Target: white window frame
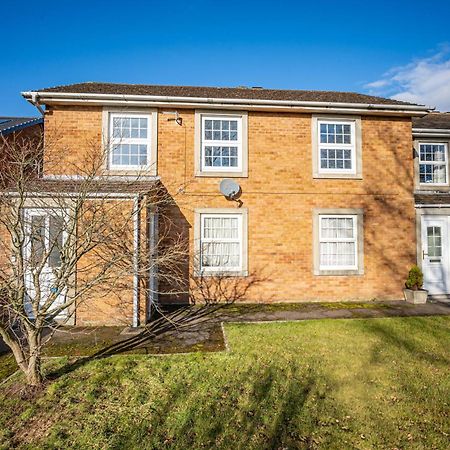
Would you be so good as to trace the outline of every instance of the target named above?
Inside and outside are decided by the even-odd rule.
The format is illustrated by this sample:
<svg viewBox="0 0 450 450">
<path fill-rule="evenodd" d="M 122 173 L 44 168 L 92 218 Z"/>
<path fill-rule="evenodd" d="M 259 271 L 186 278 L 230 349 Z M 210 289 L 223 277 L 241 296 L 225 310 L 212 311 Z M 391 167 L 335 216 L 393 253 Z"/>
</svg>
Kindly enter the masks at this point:
<svg viewBox="0 0 450 450">
<path fill-rule="evenodd" d="M 153 126 L 152 114 L 139 112 L 134 113 L 130 112 L 110 112 L 108 119 L 108 136 L 109 146 L 108 165 L 110 170 L 119 171 L 148 170 L 151 166 L 153 158 L 152 157 L 152 137 L 154 133 Z M 138 145 L 147 144 L 147 164 L 143 165 L 129 165 L 113 164 L 113 147 L 119 144 L 136 144 Z M 115 118 L 146 118 L 148 126 L 147 131 L 147 138 L 114 138 L 113 133 L 113 123 Z"/>
<path fill-rule="evenodd" d="M 446 186 L 449 184 L 448 153 L 448 142 L 427 142 L 421 141 L 423 142 L 419 142 L 418 155 L 419 162 L 418 169 L 419 171 L 418 176 L 419 184 L 422 186 Z M 428 183 L 420 181 L 420 165 L 436 165 L 445 166 L 446 181 L 443 183 Z M 445 157 L 444 161 L 421 161 L 421 145 L 444 145 L 444 157 Z"/>
<path fill-rule="evenodd" d="M 358 216 L 353 214 L 349 215 L 345 214 L 319 214 L 319 231 L 318 229 L 319 236 L 319 270 L 324 271 L 339 271 L 358 270 L 358 252 Z M 354 242 L 354 249 L 355 265 L 342 265 L 330 266 L 322 265 L 321 260 L 321 253 L 320 249 L 322 243 L 326 243 L 329 242 Z M 342 219 L 352 219 L 353 225 L 353 238 L 326 238 L 322 236 L 322 219 L 335 219 L 337 218 Z"/>
<path fill-rule="evenodd" d="M 232 114 L 202 114 L 201 117 L 200 157 L 201 159 L 200 164 L 201 172 L 206 173 L 221 173 L 226 172 L 235 173 L 239 173 L 243 171 L 243 119 L 242 115 Z M 206 140 L 204 136 L 205 128 L 205 120 L 237 120 L 237 125 L 238 141 L 211 140 Z M 217 167 L 205 165 L 205 146 L 212 146 L 210 147 L 219 146 L 224 147 L 237 146 L 237 166 L 233 167 L 229 166 L 221 166 Z"/>
<path fill-rule="evenodd" d="M 349 174 L 354 175 L 357 173 L 356 162 L 356 153 L 357 149 L 356 144 L 356 127 L 355 120 L 331 119 L 327 119 L 317 118 L 317 162 L 318 166 L 317 169 L 319 174 Z M 351 129 L 351 144 L 322 143 L 320 138 L 321 132 L 320 133 L 321 124 L 342 125 L 350 125 Z M 351 154 L 351 169 L 339 168 L 321 168 L 321 149 L 350 150 Z"/>
<path fill-rule="evenodd" d="M 199 258 L 199 269 L 201 273 L 206 273 L 213 274 L 242 272 L 244 266 L 243 259 L 244 261 L 243 242 L 243 215 L 239 213 L 200 213 L 200 240 L 199 247 L 200 251 Z M 238 241 L 239 242 L 240 262 L 239 266 L 231 267 L 203 267 L 202 263 L 203 259 L 202 248 L 204 243 L 211 242 L 227 242 L 234 243 Z M 204 238 L 204 224 L 206 218 L 225 218 L 237 218 L 238 224 L 238 238 L 223 238 L 219 239 L 211 238 Z"/>
</svg>

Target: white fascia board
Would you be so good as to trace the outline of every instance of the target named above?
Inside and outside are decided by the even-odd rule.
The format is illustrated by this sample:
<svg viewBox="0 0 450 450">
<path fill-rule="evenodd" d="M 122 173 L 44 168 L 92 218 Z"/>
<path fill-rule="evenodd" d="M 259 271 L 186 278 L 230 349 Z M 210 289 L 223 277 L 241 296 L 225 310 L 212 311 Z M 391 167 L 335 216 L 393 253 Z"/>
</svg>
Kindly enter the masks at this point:
<svg viewBox="0 0 450 450">
<path fill-rule="evenodd" d="M 160 181 L 160 176 L 142 174 L 138 175 L 115 175 L 95 176 L 90 179 L 97 181 L 99 180 L 104 181 L 128 181 L 133 182 L 146 181 L 144 182 L 153 181 Z M 80 175 L 71 175 L 61 174 L 55 175 L 51 174 L 47 174 L 43 176 L 43 180 L 51 180 L 74 181 L 83 181 L 88 180 L 88 177 Z"/>
<path fill-rule="evenodd" d="M 13 191 L 9 192 L 0 193 L 0 196 L 3 195 L 11 197 L 15 197 L 24 196 L 28 198 L 53 198 L 57 197 L 62 198 L 76 198 L 80 196 L 80 193 L 74 192 L 28 192 L 24 195 Z M 86 198 L 93 198 L 116 199 L 126 199 L 124 200 L 134 199 L 140 193 L 128 193 L 100 192 L 92 193 L 86 194 Z"/>
<path fill-rule="evenodd" d="M 449 137 L 450 135 L 450 129 L 429 129 L 413 128 L 412 130 L 414 138 L 415 137 Z"/>
<path fill-rule="evenodd" d="M 438 208 L 436 209 L 443 208 L 450 208 L 450 204 L 415 204 L 415 208 Z"/>
<path fill-rule="evenodd" d="M 23 97 L 27 99 L 36 99 L 43 103 L 50 104 L 75 104 L 144 106 L 163 107 L 172 106 L 182 108 L 210 108 L 260 110 L 284 110 L 288 111 L 297 110 L 312 112 L 322 112 L 326 111 L 355 113 L 380 114 L 411 115 L 423 116 L 426 112 L 430 112 L 434 108 L 426 106 L 374 104 L 354 103 L 271 100 L 255 99 L 204 98 L 200 97 L 183 97 L 136 95 L 106 94 L 90 94 L 51 92 L 22 92 Z"/>
</svg>

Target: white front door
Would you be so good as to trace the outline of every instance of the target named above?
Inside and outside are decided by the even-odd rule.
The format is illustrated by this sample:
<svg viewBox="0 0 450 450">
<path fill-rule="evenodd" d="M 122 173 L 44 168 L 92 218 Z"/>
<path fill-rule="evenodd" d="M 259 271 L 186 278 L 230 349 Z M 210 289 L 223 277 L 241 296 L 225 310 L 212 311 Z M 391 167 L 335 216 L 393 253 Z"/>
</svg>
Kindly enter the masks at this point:
<svg viewBox="0 0 450 450">
<path fill-rule="evenodd" d="M 430 295 L 446 294 L 450 294 L 450 286 L 449 271 L 450 267 L 449 260 L 449 250 L 448 246 L 449 242 L 449 216 L 422 216 L 421 226 L 422 234 L 422 268 L 424 276 L 424 288 L 428 290 Z"/>
<path fill-rule="evenodd" d="M 25 307 L 29 316 L 33 318 L 33 314 L 30 302 L 36 295 L 37 289 L 41 289 L 41 305 L 56 288 L 55 284 L 57 271 L 61 268 L 61 254 L 65 240 L 64 223 L 64 210 L 58 209 L 45 209 L 25 209 L 25 230 L 27 238 L 25 243 L 24 254 L 27 269 L 25 274 L 26 286 L 28 295 L 25 299 Z M 66 293 L 66 289 L 62 289 L 48 311 L 49 316 L 53 310 L 64 302 Z M 43 263 L 38 280 L 32 273 Z M 66 311 L 62 311 L 54 318 L 63 318 L 67 316 Z"/>
</svg>

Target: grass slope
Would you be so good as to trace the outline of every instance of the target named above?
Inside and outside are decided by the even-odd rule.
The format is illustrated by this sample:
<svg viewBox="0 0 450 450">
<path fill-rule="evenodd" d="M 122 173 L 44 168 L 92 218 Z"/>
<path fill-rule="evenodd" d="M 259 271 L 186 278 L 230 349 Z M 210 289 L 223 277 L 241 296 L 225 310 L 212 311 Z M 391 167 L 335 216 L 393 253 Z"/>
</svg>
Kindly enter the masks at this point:
<svg viewBox="0 0 450 450">
<path fill-rule="evenodd" d="M 37 398 L 21 400 L 8 383 L 0 388 L 0 447 L 55 448 L 99 448 L 126 449 L 149 448 L 222 448 L 226 449 L 279 448 L 447 448 L 449 436 L 450 352 L 449 339 L 450 317 L 416 318 L 333 320 L 287 323 L 226 325 L 226 330 L 231 352 L 150 357 L 141 355 L 119 356 L 88 363 L 50 383 Z"/>
</svg>

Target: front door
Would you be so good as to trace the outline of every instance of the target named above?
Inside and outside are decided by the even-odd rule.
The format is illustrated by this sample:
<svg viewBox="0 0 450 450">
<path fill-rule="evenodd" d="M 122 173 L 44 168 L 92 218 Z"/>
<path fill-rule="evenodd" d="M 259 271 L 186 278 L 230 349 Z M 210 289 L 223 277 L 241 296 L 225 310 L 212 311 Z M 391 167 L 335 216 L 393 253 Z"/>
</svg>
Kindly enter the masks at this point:
<svg viewBox="0 0 450 450">
<path fill-rule="evenodd" d="M 53 290 L 56 289 L 55 284 L 57 272 L 61 267 L 61 254 L 65 240 L 64 225 L 64 211 L 60 209 L 27 209 L 24 211 L 25 217 L 25 231 L 27 237 L 25 243 L 24 254 L 27 269 L 25 274 L 27 293 L 25 300 L 25 307 L 29 317 L 33 316 L 30 300 L 34 298 L 39 288 L 41 292 L 41 304 L 45 301 Z M 65 299 L 66 290 L 63 289 L 58 295 L 55 301 L 47 312 L 52 315 L 52 310 L 62 304 Z M 60 319 L 66 317 L 66 311 L 62 311 L 54 317 Z M 35 276 L 36 271 L 41 265 L 42 267 L 39 277 Z"/>
<path fill-rule="evenodd" d="M 424 288 L 428 290 L 430 295 L 449 294 L 450 292 L 449 268 L 450 270 L 449 257 L 448 240 L 449 227 L 448 223 L 450 219 L 446 216 L 423 216 L 421 224 L 422 234 L 422 268 L 424 276 Z"/>
</svg>

